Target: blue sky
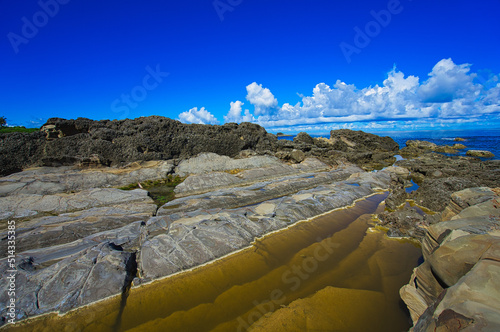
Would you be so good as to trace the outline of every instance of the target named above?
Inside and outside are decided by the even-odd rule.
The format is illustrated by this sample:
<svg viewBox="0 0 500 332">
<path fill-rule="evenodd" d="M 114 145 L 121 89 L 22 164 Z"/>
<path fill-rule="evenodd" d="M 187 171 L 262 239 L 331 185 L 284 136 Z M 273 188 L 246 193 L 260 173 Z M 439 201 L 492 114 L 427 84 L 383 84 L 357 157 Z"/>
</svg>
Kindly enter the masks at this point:
<svg viewBox="0 0 500 332">
<path fill-rule="evenodd" d="M 218 0 L 152 1 L 0 0 L 0 114 L 6 117 L 10 125 L 39 126 L 51 117 L 105 119 L 137 118 L 141 116 L 160 115 L 187 122 L 216 123 L 251 121 L 262 125 L 272 132 L 327 132 L 331 129 L 400 130 L 443 128 L 500 127 L 500 2 L 496 0 L 472 1 L 389 0 L 379 1 Z"/>
</svg>

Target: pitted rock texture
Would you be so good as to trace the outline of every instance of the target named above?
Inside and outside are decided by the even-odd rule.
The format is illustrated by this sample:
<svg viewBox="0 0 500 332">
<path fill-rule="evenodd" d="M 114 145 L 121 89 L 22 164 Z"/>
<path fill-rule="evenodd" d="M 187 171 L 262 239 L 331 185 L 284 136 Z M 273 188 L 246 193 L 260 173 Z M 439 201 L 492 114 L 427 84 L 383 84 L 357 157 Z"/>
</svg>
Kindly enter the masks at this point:
<svg viewBox="0 0 500 332">
<path fill-rule="evenodd" d="M 382 137 L 360 131 L 355 131 L 347 129 L 333 130 L 330 133 L 330 138 L 313 138 L 306 133 L 299 133 L 293 142 L 288 140 L 278 140 L 276 156 L 284 160 L 294 162 L 300 162 L 303 158 L 314 157 L 330 165 L 341 165 L 344 161 L 354 163 L 367 170 L 380 169 L 386 166 L 392 165 L 396 160 L 395 155 L 399 149 L 398 145 L 394 140 L 389 137 Z M 299 152 L 303 152 L 303 156 Z"/>
<path fill-rule="evenodd" d="M 119 165 L 135 161 L 165 160 L 178 158 L 185 159 L 203 152 L 210 152 L 235 157 L 243 150 L 249 149 L 262 153 L 275 150 L 277 139 L 275 135 L 269 134 L 261 127 L 255 124 L 247 123 L 238 124 L 232 123 L 219 126 L 188 124 L 158 116 L 151 116 L 131 120 L 95 121 L 83 118 L 72 120 L 53 118 L 49 119 L 40 132 L 28 133 L 0 134 L 0 175 L 7 175 L 34 166 L 59 166 L 66 165 L 99 166 Z"/>
<path fill-rule="evenodd" d="M 468 150 L 466 153 L 466 155 L 474 157 L 487 158 L 491 158 L 495 156 L 494 154 L 489 151 L 479 150 Z"/>
</svg>

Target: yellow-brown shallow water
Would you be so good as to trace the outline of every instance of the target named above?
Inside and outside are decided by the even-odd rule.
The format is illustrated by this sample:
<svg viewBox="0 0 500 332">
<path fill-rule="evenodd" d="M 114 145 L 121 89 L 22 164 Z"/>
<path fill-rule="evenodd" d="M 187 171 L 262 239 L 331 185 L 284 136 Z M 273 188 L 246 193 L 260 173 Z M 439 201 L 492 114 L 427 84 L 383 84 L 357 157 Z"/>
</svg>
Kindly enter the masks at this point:
<svg viewBox="0 0 500 332">
<path fill-rule="evenodd" d="M 11 329 L 19 331 L 244 331 L 248 329 L 258 331 L 404 331 L 410 327 L 409 318 L 399 298 L 398 289 L 408 281 L 420 255 L 420 249 L 408 242 L 388 239 L 381 232 L 368 232 L 370 217 L 387 194 L 378 194 L 356 203 L 354 207 L 338 210 L 312 220 L 299 223 L 285 230 L 271 234 L 259 240 L 252 246 L 210 264 L 151 283 L 131 290 L 125 306 L 120 316 L 120 297 L 109 299 L 62 316 L 52 315 L 41 317 Z"/>
</svg>

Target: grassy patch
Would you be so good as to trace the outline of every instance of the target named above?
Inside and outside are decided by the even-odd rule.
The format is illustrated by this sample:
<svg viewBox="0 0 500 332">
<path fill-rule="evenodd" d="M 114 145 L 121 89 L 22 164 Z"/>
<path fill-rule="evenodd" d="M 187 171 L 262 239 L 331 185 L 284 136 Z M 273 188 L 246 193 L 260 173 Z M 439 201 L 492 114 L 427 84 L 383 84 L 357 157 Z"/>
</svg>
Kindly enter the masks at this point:
<svg viewBox="0 0 500 332">
<path fill-rule="evenodd" d="M 19 132 L 23 132 L 28 133 L 40 131 L 39 130 L 38 128 L 34 128 L 16 127 L 3 127 L 5 128 L 0 128 L 0 133 L 8 133 Z"/>
<path fill-rule="evenodd" d="M 175 198 L 174 188 L 179 184 L 183 182 L 185 178 L 169 175 L 167 178 L 158 180 L 151 180 L 145 181 L 140 183 L 143 189 L 147 190 L 152 198 L 158 206 L 161 206 Z M 123 190 L 131 190 L 140 188 L 138 183 L 132 183 L 132 184 L 119 188 Z"/>
</svg>

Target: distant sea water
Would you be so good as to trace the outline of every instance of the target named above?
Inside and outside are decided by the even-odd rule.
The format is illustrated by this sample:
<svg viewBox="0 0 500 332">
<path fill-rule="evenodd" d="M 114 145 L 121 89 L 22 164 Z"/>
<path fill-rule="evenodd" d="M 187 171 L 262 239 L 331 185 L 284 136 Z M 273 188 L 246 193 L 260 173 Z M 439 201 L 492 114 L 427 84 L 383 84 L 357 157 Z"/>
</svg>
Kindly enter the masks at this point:
<svg viewBox="0 0 500 332">
<path fill-rule="evenodd" d="M 440 145 L 451 145 L 458 143 L 465 145 L 467 148 L 459 151 L 458 155 L 464 156 L 468 150 L 486 150 L 491 152 L 496 156 L 490 159 L 500 160 L 500 129 L 472 130 L 444 130 L 410 131 L 371 132 L 374 134 L 381 136 L 388 136 L 398 143 L 401 148 L 405 147 L 408 140 L 422 140 L 431 142 Z M 280 139 L 294 140 L 295 135 L 291 136 L 280 137 Z M 463 142 L 454 142 L 455 138 L 462 138 L 466 140 Z M 329 137 L 329 135 L 317 135 L 311 134 L 312 137 Z"/>
</svg>

